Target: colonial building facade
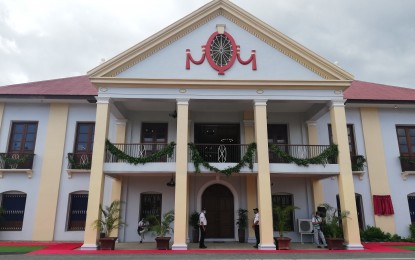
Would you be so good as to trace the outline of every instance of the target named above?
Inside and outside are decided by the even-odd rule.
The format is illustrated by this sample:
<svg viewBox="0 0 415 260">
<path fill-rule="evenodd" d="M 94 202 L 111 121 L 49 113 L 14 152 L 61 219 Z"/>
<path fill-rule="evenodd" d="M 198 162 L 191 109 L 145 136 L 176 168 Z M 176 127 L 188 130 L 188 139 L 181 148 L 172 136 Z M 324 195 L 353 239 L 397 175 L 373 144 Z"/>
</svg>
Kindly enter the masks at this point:
<svg viewBox="0 0 415 260">
<path fill-rule="evenodd" d="M 354 80 L 352 75 L 294 41 L 227 0 L 214 0 L 163 30 L 90 71 L 84 76 L 0 87 L 0 190 L 4 219 L 1 223 L 1 240 L 84 241 L 82 249 L 96 249 L 98 232 L 90 224 L 100 216 L 99 204 L 107 205 L 114 200 L 122 200 L 122 218 L 128 225 L 116 231 L 120 242 L 138 241 L 137 228 L 138 220 L 150 215 L 161 216 L 170 209 L 175 211 L 173 250 L 187 250 L 190 235 L 189 215 L 203 207 L 207 209 L 208 227 L 207 240 L 234 241 L 238 239 L 237 210 L 259 208 L 261 243 L 258 247 L 263 250 L 275 249 L 273 238 L 276 233 L 273 207 L 293 205 L 299 207 L 292 215 L 286 235 L 298 242 L 303 239 L 298 220 L 309 219 L 320 203 L 328 203 L 350 213 L 342 222 L 347 249 L 363 249 L 358 232 L 368 225 L 379 227 L 386 232 L 409 236 L 408 225 L 415 221 L 413 146 L 415 142 L 414 90 L 358 81 Z M 249 242 L 255 239 L 251 229 L 246 235 Z M 153 241 L 155 236 L 147 235 L 145 242 Z"/>
</svg>

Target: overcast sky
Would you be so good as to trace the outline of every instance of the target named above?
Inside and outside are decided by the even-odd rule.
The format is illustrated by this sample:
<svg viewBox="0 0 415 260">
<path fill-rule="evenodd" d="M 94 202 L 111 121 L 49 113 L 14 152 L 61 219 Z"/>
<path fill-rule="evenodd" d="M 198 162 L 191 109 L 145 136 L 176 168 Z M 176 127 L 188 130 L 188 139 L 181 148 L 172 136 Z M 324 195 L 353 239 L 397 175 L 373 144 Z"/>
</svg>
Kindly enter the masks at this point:
<svg viewBox="0 0 415 260">
<path fill-rule="evenodd" d="M 0 0 L 0 85 L 5 85 L 81 75 L 100 64 L 102 59 L 107 60 L 136 44 L 209 2 L 208 0 L 20 0 Z M 415 0 L 233 0 L 231 1 L 291 38 L 354 75 L 355 79 L 391 85 L 415 88 Z"/>
</svg>

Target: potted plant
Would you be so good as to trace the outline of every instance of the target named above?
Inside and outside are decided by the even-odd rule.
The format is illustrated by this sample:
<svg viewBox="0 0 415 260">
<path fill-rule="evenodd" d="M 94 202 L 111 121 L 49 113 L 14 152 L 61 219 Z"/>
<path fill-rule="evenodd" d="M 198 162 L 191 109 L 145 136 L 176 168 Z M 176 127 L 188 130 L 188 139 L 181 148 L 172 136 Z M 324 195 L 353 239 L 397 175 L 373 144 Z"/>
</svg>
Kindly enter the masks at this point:
<svg viewBox="0 0 415 260">
<path fill-rule="evenodd" d="M 277 221 L 276 225 L 278 229 L 279 235 L 279 237 L 274 237 L 274 240 L 277 247 L 277 249 L 281 250 L 285 249 L 286 250 L 290 249 L 290 244 L 291 238 L 287 237 L 284 237 L 284 233 L 287 227 L 288 222 L 290 218 L 290 214 L 296 209 L 298 209 L 299 208 L 293 205 L 288 205 L 290 206 L 278 206 L 273 209 L 274 213 L 277 217 Z"/>
<path fill-rule="evenodd" d="M 189 225 L 192 226 L 192 243 L 198 243 L 199 241 L 199 213 L 195 211 L 190 215 L 189 221 Z"/>
<path fill-rule="evenodd" d="M 174 212 L 175 211 L 171 210 L 164 214 L 161 220 L 159 220 L 159 218 L 155 216 L 150 216 L 148 219 L 150 226 L 149 230 L 153 232 L 155 234 L 156 238 L 155 238 L 157 246 L 157 249 L 162 250 L 168 250 L 170 249 L 169 244 L 171 237 L 166 237 L 167 234 L 174 231 L 172 227 L 171 228 L 171 224 L 174 220 Z"/>
<path fill-rule="evenodd" d="M 322 229 L 324 234 L 326 238 L 327 245 L 330 250 L 338 249 L 342 249 L 345 247 L 343 246 L 344 240 L 343 235 L 342 222 L 341 224 L 342 219 L 346 218 L 349 212 L 345 211 L 341 211 L 337 209 L 326 203 L 321 205 L 326 209 L 326 215 L 323 221 Z"/>
<path fill-rule="evenodd" d="M 93 224 L 94 228 L 98 230 L 103 234 L 99 241 L 101 250 L 114 250 L 115 242 L 118 237 L 110 237 L 112 232 L 117 229 L 125 225 L 125 224 L 121 219 L 121 206 L 122 202 L 118 200 L 115 200 L 111 202 L 110 206 L 102 207 L 101 204 L 99 208 L 101 213 L 100 218 L 94 221 Z"/>
<path fill-rule="evenodd" d="M 245 231 L 247 227 L 248 223 L 248 210 L 240 208 L 237 212 L 238 216 L 237 222 L 236 223 L 238 226 L 238 234 L 239 242 L 241 243 L 245 243 Z"/>
</svg>

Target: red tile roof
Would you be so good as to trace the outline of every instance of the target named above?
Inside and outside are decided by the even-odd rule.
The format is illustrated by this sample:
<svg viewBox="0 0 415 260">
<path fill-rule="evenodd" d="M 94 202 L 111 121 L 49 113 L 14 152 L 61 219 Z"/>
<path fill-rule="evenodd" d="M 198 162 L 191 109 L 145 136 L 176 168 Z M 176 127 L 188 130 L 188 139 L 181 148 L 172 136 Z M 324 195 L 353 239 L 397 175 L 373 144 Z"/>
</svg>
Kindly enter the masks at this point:
<svg viewBox="0 0 415 260">
<path fill-rule="evenodd" d="M 97 96 L 97 90 L 92 84 L 87 76 L 78 76 L 76 77 L 72 77 L 57 79 L 42 81 L 11 85 L 0 87 L 0 95 L 25 95 L 60 96 Z"/>
<path fill-rule="evenodd" d="M 92 84 L 87 76 L 78 76 L 76 77 L 72 77 L 35 82 L 11 85 L 0 87 L 0 95 L 18 95 L 67 96 L 97 96 L 97 89 Z M 374 102 L 389 101 L 415 101 L 415 89 L 405 88 L 354 80 L 349 88 L 344 92 L 344 97 L 350 101 Z"/>
<path fill-rule="evenodd" d="M 411 101 L 415 101 L 415 89 L 398 87 L 380 84 L 354 80 L 351 85 L 344 93 L 345 99 L 356 101 Z"/>
</svg>

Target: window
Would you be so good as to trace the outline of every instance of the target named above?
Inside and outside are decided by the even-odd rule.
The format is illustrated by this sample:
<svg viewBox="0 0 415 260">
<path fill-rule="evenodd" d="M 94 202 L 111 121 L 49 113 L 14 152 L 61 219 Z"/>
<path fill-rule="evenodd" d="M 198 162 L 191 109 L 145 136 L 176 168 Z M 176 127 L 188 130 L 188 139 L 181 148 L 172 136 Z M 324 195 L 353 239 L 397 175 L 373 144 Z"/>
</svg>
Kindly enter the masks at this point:
<svg viewBox="0 0 415 260">
<path fill-rule="evenodd" d="M 396 126 L 398 140 L 399 148 L 401 155 L 401 156 L 405 156 L 414 157 L 415 155 L 415 126 Z"/>
<path fill-rule="evenodd" d="M 162 194 L 149 194 L 143 193 L 141 194 L 140 203 L 140 210 L 139 219 L 147 218 L 147 217 L 151 216 L 155 216 L 160 222 L 161 220 L 161 214 L 162 198 Z"/>
<path fill-rule="evenodd" d="M 275 195 L 272 195 L 272 207 L 274 208 L 278 206 L 284 207 L 286 206 L 290 206 L 294 205 L 293 202 L 293 195 L 289 194 L 279 194 Z M 286 228 L 288 228 L 284 231 L 294 231 L 294 212 L 291 212 Z M 273 216 L 274 230 L 278 230 L 276 228 L 276 224 L 278 221 L 276 214 L 273 214 Z"/>
<path fill-rule="evenodd" d="M 413 163 L 411 162 L 415 160 L 415 126 L 396 126 L 397 135 L 399 148 L 400 152 L 400 156 L 402 171 L 414 171 L 415 167 Z"/>
<path fill-rule="evenodd" d="M 74 147 L 74 153 L 68 155 L 70 166 L 69 164 L 69 168 L 74 169 L 90 169 L 91 167 L 92 156 L 94 137 L 95 123 L 78 123 L 76 130 L 76 135 Z"/>
<path fill-rule="evenodd" d="M 9 193 L 3 193 L 2 196 L 1 206 L 3 210 L 2 222 L 0 220 L 0 231 L 18 231 L 22 230 L 24 215 L 25 211 L 26 197 L 26 193 L 16 192 Z"/>
<path fill-rule="evenodd" d="M 88 194 L 82 193 L 71 193 L 69 197 L 69 209 L 67 229 L 69 231 L 81 231 L 85 230 L 86 216 L 88 200 Z"/>
<path fill-rule="evenodd" d="M 25 169 L 31 169 L 33 164 L 33 160 L 37 130 L 38 122 L 13 122 L 11 129 L 8 149 L 8 153 L 6 155 L 7 158 L 16 159 L 21 159 L 25 158 L 23 161 L 17 164 L 12 164 L 6 163 L 5 168 L 8 169 L 12 168 Z"/>
<path fill-rule="evenodd" d="M 352 158 L 356 156 L 356 149 L 355 140 L 354 129 L 353 124 L 347 124 L 347 129 L 349 146 L 350 154 Z M 332 144 L 333 144 L 333 140 L 332 129 L 331 124 L 328 125 L 329 139 L 329 143 Z"/>
<path fill-rule="evenodd" d="M 74 149 L 75 153 L 92 153 L 93 149 L 94 135 L 95 127 L 95 123 L 78 123 L 77 126 L 76 134 L 75 147 Z"/>
<path fill-rule="evenodd" d="M 34 154 L 35 145 L 37 130 L 38 122 L 13 122 L 12 125 L 10 140 L 8 152 L 11 153 L 29 153 Z"/>
<path fill-rule="evenodd" d="M 407 195 L 408 204 L 409 208 L 409 211 L 412 225 L 413 224 L 415 224 L 415 193 L 410 193 L 412 194 Z"/>
</svg>

